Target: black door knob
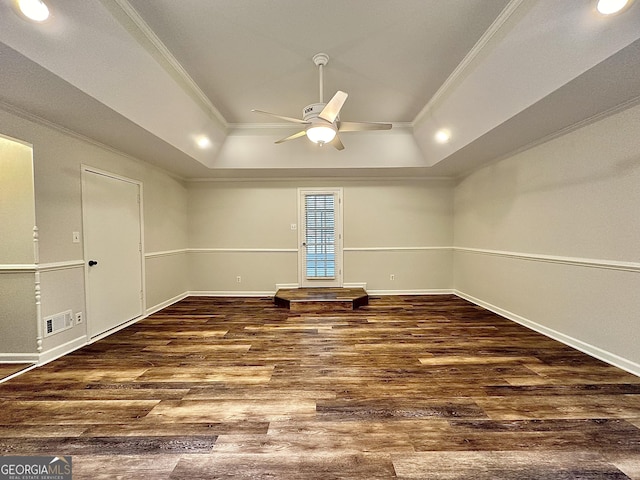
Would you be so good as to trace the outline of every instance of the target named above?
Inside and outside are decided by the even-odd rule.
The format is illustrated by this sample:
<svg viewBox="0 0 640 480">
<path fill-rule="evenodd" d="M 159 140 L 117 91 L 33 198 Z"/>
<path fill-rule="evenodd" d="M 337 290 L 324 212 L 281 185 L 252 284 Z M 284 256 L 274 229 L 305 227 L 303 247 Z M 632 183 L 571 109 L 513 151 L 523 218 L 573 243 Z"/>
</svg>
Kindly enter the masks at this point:
<svg viewBox="0 0 640 480">
<path fill-rule="evenodd" d="M 90 260 L 88 263 L 89 267 L 94 266 L 98 264 L 98 262 L 93 260 Z"/>
</svg>

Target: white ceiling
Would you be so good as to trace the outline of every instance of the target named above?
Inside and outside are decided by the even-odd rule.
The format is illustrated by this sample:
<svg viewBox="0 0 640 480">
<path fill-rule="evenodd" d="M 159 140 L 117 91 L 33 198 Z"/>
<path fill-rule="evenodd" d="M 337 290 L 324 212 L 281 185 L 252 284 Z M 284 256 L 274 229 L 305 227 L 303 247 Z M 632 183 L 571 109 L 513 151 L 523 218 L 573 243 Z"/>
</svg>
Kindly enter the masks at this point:
<svg viewBox="0 0 640 480">
<path fill-rule="evenodd" d="M 351 94 L 341 114 L 344 119 L 396 122 L 411 122 L 491 24 L 509 0 L 366 0 L 362 1 L 326 0 L 258 0 L 220 1 L 130 0 L 129 2 L 185 69 L 229 123 L 274 122 L 251 112 L 252 108 L 278 112 L 288 116 L 300 117 L 304 106 L 318 101 L 318 71 L 312 60 L 314 54 L 325 51 L 330 57 L 325 73 L 325 101 L 339 89 Z"/>
<path fill-rule="evenodd" d="M 640 6 L 634 4 L 624 14 L 605 19 L 595 13 L 593 0 L 330 0 L 46 0 L 54 16 L 42 26 L 28 23 L 15 12 L 13 0 L 0 0 L 0 100 L 6 109 L 37 116 L 159 166 L 185 178 L 202 177 L 376 175 L 454 176 L 581 122 L 637 100 L 640 89 Z M 274 124 L 274 119 L 250 112 L 254 108 L 299 118 L 304 106 L 318 101 L 318 70 L 310 58 L 321 51 L 331 57 L 325 71 L 325 101 L 339 89 L 350 93 L 341 114 L 342 120 L 394 122 L 392 132 L 345 133 L 343 153 L 309 144 L 304 138 L 274 146 L 273 141 L 298 130 L 294 124 Z M 452 142 L 444 146 L 433 143 L 433 132 L 443 126 L 453 130 Z M 204 133 L 214 142 L 211 149 L 199 150 L 193 140 Z"/>
</svg>

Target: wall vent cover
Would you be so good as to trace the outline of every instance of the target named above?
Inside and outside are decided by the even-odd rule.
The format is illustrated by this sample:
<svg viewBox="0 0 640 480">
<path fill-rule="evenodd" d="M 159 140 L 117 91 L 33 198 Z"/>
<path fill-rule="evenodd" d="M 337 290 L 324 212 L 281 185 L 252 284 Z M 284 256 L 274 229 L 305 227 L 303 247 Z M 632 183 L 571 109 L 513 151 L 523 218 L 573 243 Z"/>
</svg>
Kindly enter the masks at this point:
<svg viewBox="0 0 640 480">
<path fill-rule="evenodd" d="M 73 326 L 73 319 L 72 312 L 73 311 L 69 310 L 44 318 L 45 326 L 45 336 L 49 336 L 54 334 L 68 329 Z"/>
</svg>

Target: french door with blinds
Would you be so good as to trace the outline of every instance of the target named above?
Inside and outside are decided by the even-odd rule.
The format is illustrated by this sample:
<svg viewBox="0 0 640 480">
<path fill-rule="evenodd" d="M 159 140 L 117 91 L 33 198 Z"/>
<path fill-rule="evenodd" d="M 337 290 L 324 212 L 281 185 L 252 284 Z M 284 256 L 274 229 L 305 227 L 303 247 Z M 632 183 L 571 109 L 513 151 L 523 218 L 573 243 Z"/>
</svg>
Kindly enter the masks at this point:
<svg viewBox="0 0 640 480">
<path fill-rule="evenodd" d="M 299 251 L 299 285 L 303 287 L 342 287 L 342 189 L 338 188 L 332 189 L 299 189 L 299 238 L 300 242 Z"/>
</svg>

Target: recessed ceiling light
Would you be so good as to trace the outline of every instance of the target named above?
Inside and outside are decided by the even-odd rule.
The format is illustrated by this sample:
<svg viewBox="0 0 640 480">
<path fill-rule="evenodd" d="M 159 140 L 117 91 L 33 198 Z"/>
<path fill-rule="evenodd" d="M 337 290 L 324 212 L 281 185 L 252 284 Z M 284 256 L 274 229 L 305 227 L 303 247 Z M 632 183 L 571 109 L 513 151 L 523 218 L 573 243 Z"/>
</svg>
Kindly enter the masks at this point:
<svg viewBox="0 0 640 480">
<path fill-rule="evenodd" d="M 439 143 L 446 143 L 450 140 L 451 136 L 451 132 L 449 130 L 445 129 L 441 129 L 436 132 L 435 136 L 435 140 Z"/>
<path fill-rule="evenodd" d="M 18 6 L 23 15 L 29 19 L 36 22 L 42 22 L 48 19 L 50 14 L 49 10 L 46 4 L 41 0 L 18 0 Z"/>
<path fill-rule="evenodd" d="M 196 143 L 199 148 L 204 149 L 211 147 L 212 144 L 210 139 L 207 136 L 203 135 L 196 138 Z"/>
<path fill-rule="evenodd" d="M 598 0 L 596 8 L 597 8 L 598 12 L 604 15 L 609 15 L 617 13 L 624 9 L 630 2 L 630 0 Z"/>
</svg>

